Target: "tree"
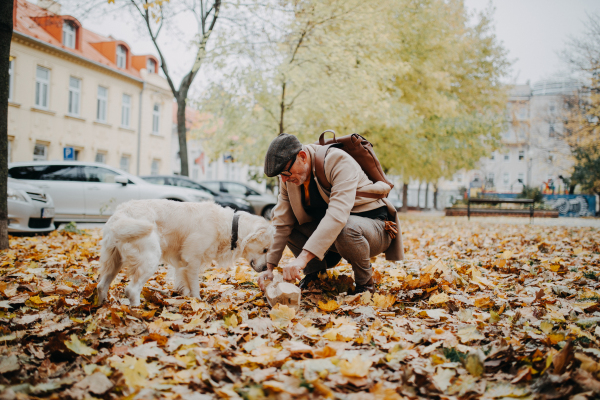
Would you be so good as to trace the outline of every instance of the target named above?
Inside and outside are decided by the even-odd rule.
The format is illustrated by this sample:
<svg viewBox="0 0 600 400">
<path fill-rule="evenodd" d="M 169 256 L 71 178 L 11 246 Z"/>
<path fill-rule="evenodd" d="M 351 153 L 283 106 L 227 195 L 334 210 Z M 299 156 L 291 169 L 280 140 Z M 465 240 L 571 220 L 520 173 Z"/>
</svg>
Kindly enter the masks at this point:
<svg viewBox="0 0 600 400">
<path fill-rule="evenodd" d="M 8 232 L 7 189 L 8 163 L 8 108 L 9 86 L 9 66 L 10 50 L 13 28 L 13 9 L 14 5 L 13 1 L 6 0 L 0 3 L 0 250 L 9 249 Z"/>
<path fill-rule="evenodd" d="M 230 152 L 239 159 L 256 164 L 260 163 L 268 144 L 276 134 L 283 131 L 297 135 L 304 142 L 313 142 L 321 131 L 332 127 L 341 134 L 359 132 L 372 141 L 385 172 L 401 175 L 405 183 L 410 179 L 434 182 L 463 168 L 469 168 L 489 152 L 502 127 L 506 96 L 500 80 L 507 68 L 506 54 L 490 31 L 490 18 L 483 14 L 478 24 L 471 26 L 463 2 L 458 0 L 391 0 L 377 1 L 304 0 L 284 3 L 288 18 L 269 39 L 269 46 L 251 48 L 257 50 L 247 59 L 260 61 L 246 63 L 243 68 L 233 69 L 226 82 L 213 85 L 199 104 L 213 115 L 213 127 L 219 129 L 203 136 L 212 139 L 206 144 L 213 153 Z M 271 66 L 265 67 L 264 60 L 270 60 Z"/>
<path fill-rule="evenodd" d="M 583 190 L 600 193 L 600 149 L 598 145 L 600 141 L 600 23 L 598 19 L 599 15 L 590 15 L 585 25 L 584 35 L 579 38 L 572 38 L 563 52 L 562 57 L 571 67 L 575 76 L 581 81 L 581 87 L 571 95 L 563 95 L 564 105 L 563 109 L 564 129 L 564 138 L 572 149 L 575 163 L 571 183 L 581 184 Z"/>
<path fill-rule="evenodd" d="M 135 12 L 157 51 L 161 67 L 177 103 L 177 128 L 180 151 L 181 175 L 189 176 L 187 145 L 187 135 L 185 114 L 190 88 L 200 69 L 207 55 L 207 45 L 219 16 L 222 4 L 222 0 L 179 0 L 171 2 L 167 0 L 121 0 L 120 4 L 132 6 Z M 195 56 L 191 66 L 177 87 L 159 43 L 159 36 L 167 19 L 183 13 L 190 13 L 195 17 L 197 24 L 197 33 L 195 41 Z M 108 0 L 109 3 L 115 3 L 115 0 Z M 89 8 L 93 8 L 94 0 Z"/>
</svg>

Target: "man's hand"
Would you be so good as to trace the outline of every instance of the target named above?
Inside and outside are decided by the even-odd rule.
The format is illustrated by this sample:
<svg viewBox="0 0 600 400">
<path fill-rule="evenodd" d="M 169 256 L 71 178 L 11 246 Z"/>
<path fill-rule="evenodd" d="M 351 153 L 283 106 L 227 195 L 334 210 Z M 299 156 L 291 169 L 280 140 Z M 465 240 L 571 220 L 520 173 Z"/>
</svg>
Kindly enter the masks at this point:
<svg viewBox="0 0 600 400">
<path fill-rule="evenodd" d="M 273 270 L 276 266 L 272 264 L 267 264 L 267 271 L 264 272 L 259 276 L 258 281 L 258 285 L 261 290 L 264 291 L 269 281 L 273 280 L 274 276 L 273 274 Z"/>
<path fill-rule="evenodd" d="M 306 267 L 307 263 L 315 257 L 315 255 L 305 250 L 303 250 L 299 256 L 295 259 L 283 267 L 283 279 L 287 281 L 294 281 L 297 279 L 301 279 L 301 275 L 300 272 Z"/>
</svg>

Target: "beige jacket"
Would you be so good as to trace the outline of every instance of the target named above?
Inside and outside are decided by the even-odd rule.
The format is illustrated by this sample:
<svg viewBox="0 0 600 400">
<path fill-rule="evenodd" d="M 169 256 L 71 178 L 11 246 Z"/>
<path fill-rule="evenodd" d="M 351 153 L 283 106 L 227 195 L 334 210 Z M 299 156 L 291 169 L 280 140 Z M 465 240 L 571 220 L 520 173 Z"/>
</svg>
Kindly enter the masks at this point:
<svg viewBox="0 0 600 400">
<path fill-rule="evenodd" d="M 389 185 L 383 182 L 372 183 L 366 175 L 360 166 L 348 153 L 336 148 L 331 148 L 325 160 L 324 168 L 327 179 L 332 185 L 331 191 L 324 190 L 319 184 L 315 177 L 315 155 L 317 144 L 304 145 L 303 149 L 309 153 L 312 161 L 312 177 L 316 180 L 319 191 L 324 200 L 329 204 L 325 215 L 312 235 L 305 244 L 304 249 L 312 253 L 321 260 L 346 224 L 351 212 L 355 213 L 367 211 L 386 205 L 390 214 L 394 217 L 398 227 L 398 234 L 385 253 L 386 259 L 392 261 L 403 260 L 404 256 L 401 232 L 397 212 L 391 203 L 386 199 L 375 199 L 355 196 L 357 190 L 374 193 L 387 193 L 390 189 Z M 277 204 L 274 208 L 272 222 L 276 229 L 274 242 L 267 256 L 267 263 L 278 265 L 295 223 L 303 224 L 313 220 L 304 210 L 301 200 L 301 186 L 284 183 L 280 180 L 280 191 Z"/>
</svg>

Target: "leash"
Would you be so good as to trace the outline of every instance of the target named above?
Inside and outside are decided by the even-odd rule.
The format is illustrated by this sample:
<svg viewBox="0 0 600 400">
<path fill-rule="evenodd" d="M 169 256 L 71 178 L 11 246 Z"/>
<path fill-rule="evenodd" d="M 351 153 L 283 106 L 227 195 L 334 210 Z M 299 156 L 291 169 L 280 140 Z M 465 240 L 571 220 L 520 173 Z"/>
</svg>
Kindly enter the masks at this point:
<svg viewBox="0 0 600 400">
<path fill-rule="evenodd" d="M 234 211 L 234 213 L 232 223 L 231 247 L 231 250 L 233 250 L 237 247 L 238 235 L 238 231 L 240 214 Z"/>
</svg>

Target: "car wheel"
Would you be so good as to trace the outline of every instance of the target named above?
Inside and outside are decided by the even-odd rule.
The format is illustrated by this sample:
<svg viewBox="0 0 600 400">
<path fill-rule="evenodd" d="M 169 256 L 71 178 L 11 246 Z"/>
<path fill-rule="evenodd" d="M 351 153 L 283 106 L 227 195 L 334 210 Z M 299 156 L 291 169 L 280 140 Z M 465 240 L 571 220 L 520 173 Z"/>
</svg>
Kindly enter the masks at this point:
<svg viewBox="0 0 600 400">
<path fill-rule="evenodd" d="M 262 214 L 264 218 L 270 221 L 272 218 L 272 216 L 273 206 L 266 206 Z"/>
</svg>

